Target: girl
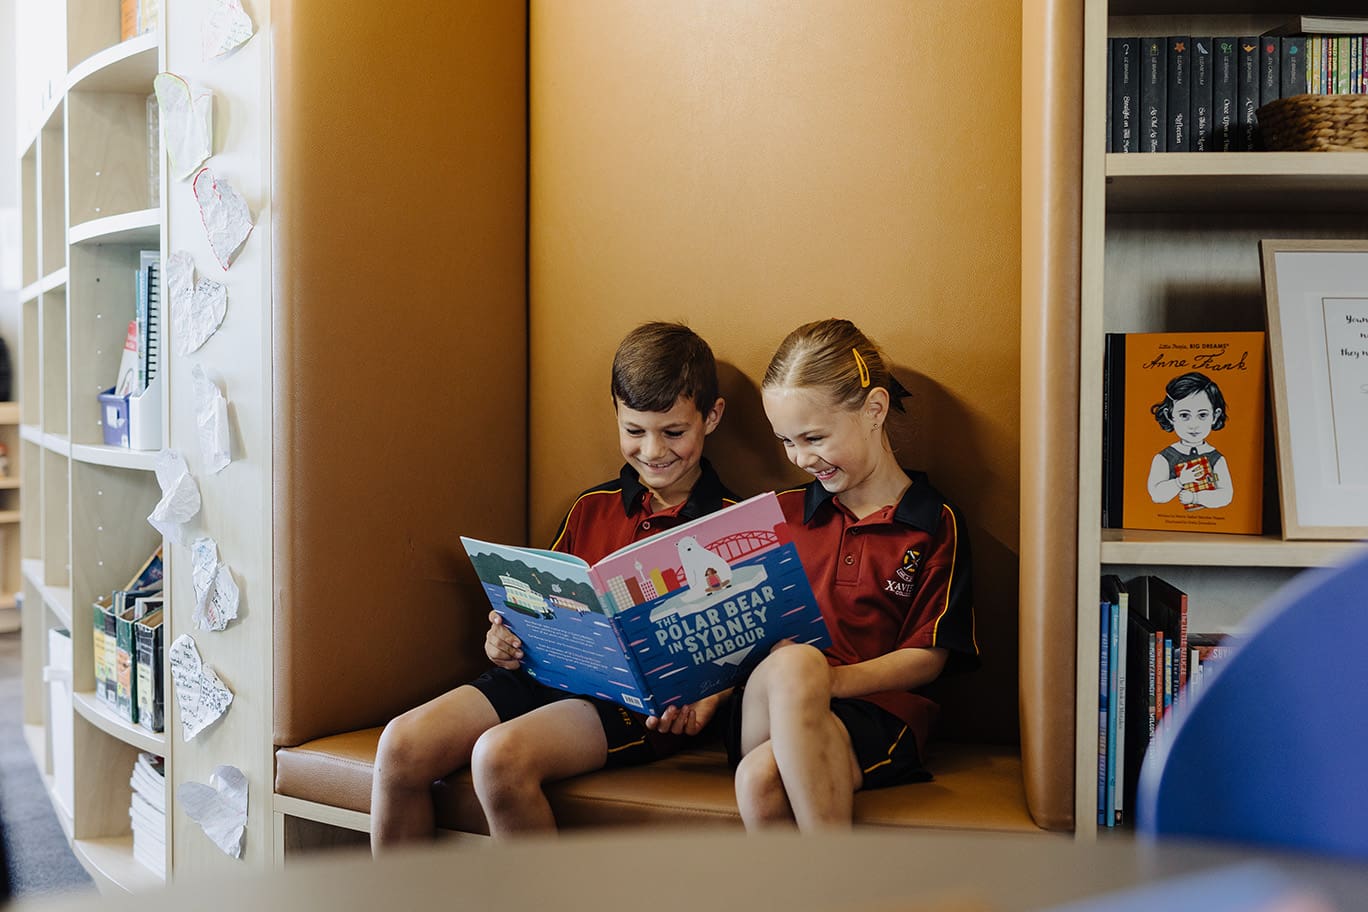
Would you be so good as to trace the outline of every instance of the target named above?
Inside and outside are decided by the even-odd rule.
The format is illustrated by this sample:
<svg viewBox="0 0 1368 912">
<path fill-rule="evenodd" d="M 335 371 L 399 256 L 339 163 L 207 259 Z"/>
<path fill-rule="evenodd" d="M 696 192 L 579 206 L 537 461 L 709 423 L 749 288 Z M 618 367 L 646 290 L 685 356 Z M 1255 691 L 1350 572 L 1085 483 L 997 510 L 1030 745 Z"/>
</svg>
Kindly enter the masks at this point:
<svg viewBox="0 0 1368 912">
<path fill-rule="evenodd" d="M 1162 430 L 1175 433 L 1178 440 L 1154 456 L 1148 479 L 1148 490 L 1154 503 L 1166 503 L 1177 497 L 1186 510 L 1226 507 L 1233 500 L 1233 488 L 1226 458 L 1207 441 L 1209 434 L 1225 426 L 1227 418 L 1225 400 L 1217 384 L 1201 372 L 1190 372 L 1174 378 L 1167 385 L 1165 399 L 1150 408 Z"/>
<path fill-rule="evenodd" d="M 734 700 L 726 738 L 736 771 L 736 794 L 747 828 L 796 823 L 800 830 L 851 826 L 854 791 L 930 779 L 921 761 L 937 706 L 919 690 L 949 668 L 970 668 L 979 662 L 973 631 L 968 540 L 960 514 L 929 483 L 925 475 L 900 468 L 884 429 L 891 407 L 900 410 L 906 391 L 889 373 L 880 350 L 848 320 L 826 320 L 800 326 L 781 343 L 762 381 L 764 409 L 791 462 L 816 478 L 807 486 L 779 494 L 788 523 L 833 639 L 826 651 L 790 643 L 776 645 Z"/>
</svg>

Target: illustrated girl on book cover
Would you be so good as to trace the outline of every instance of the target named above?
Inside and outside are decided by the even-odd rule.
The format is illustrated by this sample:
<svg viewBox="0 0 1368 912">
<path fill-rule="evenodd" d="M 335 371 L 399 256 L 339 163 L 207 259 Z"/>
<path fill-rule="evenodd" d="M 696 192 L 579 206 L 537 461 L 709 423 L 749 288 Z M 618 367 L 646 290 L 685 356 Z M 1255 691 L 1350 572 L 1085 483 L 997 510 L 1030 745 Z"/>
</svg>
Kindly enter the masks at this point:
<svg viewBox="0 0 1368 912">
<path fill-rule="evenodd" d="M 1176 377 L 1167 384 L 1165 398 L 1150 409 L 1161 428 L 1176 435 L 1177 440 L 1154 456 L 1148 478 L 1148 491 L 1155 504 L 1167 503 L 1176 497 L 1186 510 L 1225 507 L 1232 501 L 1233 490 L 1226 458 L 1208 442 L 1209 435 L 1225 426 L 1227 419 L 1226 402 L 1217 384 L 1202 373 L 1193 371 Z"/>
</svg>

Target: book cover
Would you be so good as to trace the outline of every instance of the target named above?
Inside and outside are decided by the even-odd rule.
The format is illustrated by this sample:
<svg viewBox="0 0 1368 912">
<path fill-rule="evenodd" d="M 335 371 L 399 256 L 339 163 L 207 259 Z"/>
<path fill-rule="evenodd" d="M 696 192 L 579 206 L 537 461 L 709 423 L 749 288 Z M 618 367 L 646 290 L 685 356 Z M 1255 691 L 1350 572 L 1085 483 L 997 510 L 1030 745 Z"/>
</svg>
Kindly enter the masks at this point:
<svg viewBox="0 0 1368 912">
<path fill-rule="evenodd" d="M 1290 97 L 1308 92 L 1307 69 L 1307 40 L 1305 36 L 1289 36 L 1281 39 L 1280 79 L 1280 97 Z"/>
<path fill-rule="evenodd" d="M 1186 36 L 1170 37 L 1167 41 L 1167 122 L 1166 149 L 1171 152 L 1191 152 L 1192 115 L 1191 80 L 1192 38 Z"/>
<path fill-rule="evenodd" d="M 1097 824 L 1106 825 L 1107 762 L 1108 756 L 1110 657 L 1110 603 L 1104 593 L 1099 602 L 1099 700 L 1097 752 L 1098 758 L 1097 783 Z"/>
<path fill-rule="evenodd" d="M 1104 500 L 1109 506 L 1107 522 L 1113 528 L 1258 534 L 1262 532 L 1265 377 L 1265 334 L 1261 332 L 1108 333 L 1104 443 Z"/>
<path fill-rule="evenodd" d="M 1113 151 L 1114 127 L 1113 115 L 1114 107 L 1114 55 L 1116 38 L 1109 38 L 1107 45 L 1105 95 L 1106 93 L 1104 130 L 1105 136 L 1105 150 L 1108 154 Z"/>
<path fill-rule="evenodd" d="M 525 670 L 546 686 L 615 701 L 628 708 L 657 715 L 670 705 L 685 705 L 729 687 L 748 673 L 778 640 L 788 638 L 823 649 L 831 640 L 774 494 L 768 492 L 621 549 L 591 566 L 572 555 L 461 538 L 490 603 L 523 643 Z"/>
<path fill-rule="evenodd" d="M 137 715 L 137 677 L 134 668 L 136 649 L 134 637 L 134 623 L 140 616 L 138 607 L 135 605 L 126 609 L 116 617 L 116 627 L 115 708 L 120 717 L 136 724 L 138 720 Z"/>
<path fill-rule="evenodd" d="M 155 609 L 146 614 L 134 624 L 137 684 L 138 724 L 151 731 L 158 732 L 163 731 L 164 721 L 163 645 L 163 609 Z"/>
<path fill-rule="evenodd" d="M 93 663 L 96 697 L 103 701 L 112 702 L 114 674 L 113 669 L 108 666 L 106 658 L 110 653 L 106 651 L 105 634 L 108 616 L 112 610 L 112 597 L 103 595 L 97 597 L 92 604 L 92 633 Z"/>
<path fill-rule="evenodd" d="M 1190 57 L 1190 151 L 1203 152 L 1211 150 L 1212 139 L 1212 93 L 1213 71 L 1211 38 L 1192 38 Z"/>
<path fill-rule="evenodd" d="M 1140 80 L 1139 64 L 1141 39 L 1133 37 L 1113 38 L 1113 134 L 1112 151 L 1118 153 L 1129 153 L 1138 152 L 1140 148 L 1139 136 Z"/>
<path fill-rule="evenodd" d="M 1167 41 L 1161 37 L 1141 38 L 1141 49 L 1140 98 L 1141 102 L 1140 133 L 1140 151 L 1150 153 L 1167 151 L 1166 141 L 1168 125 L 1167 84 Z"/>
<path fill-rule="evenodd" d="M 1154 728 L 1153 709 L 1154 692 L 1153 679 L 1153 644 L 1154 630 L 1152 623 L 1128 605 L 1127 619 L 1128 633 L 1126 655 L 1127 681 L 1127 710 L 1124 728 L 1124 774 L 1121 778 L 1121 789 L 1124 806 L 1134 808 L 1140 768 Z"/>
<path fill-rule="evenodd" d="M 1114 703 L 1115 727 L 1111 751 L 1114 759 L 1114 774 L 1112 778 L 1113 802 L 1112 826 L 1120 826 L 1124 821 L 1125 795 L 1124 784 L 1126 775 L 1128 710 L 1129 698 L 1129 594 L 1125 584 L 1115 573 L 1104 576 L 1104 590 L 1113 600 L 1112 619 L 1115 624 L 1114 649 L 1111 659 L 1116 670 L 1113 697 Z"/>
<path fill-rule="evenodd" d="M 1236 39 L 1232 37 L 1212 37 L 1212 91 L 1213 95 L 1212 110 L 1212 151 L 1223 152 L 1235 151 L 1237 144 L 1237 124 L 1238 82 L 1236 56 Z"/>
<path fill-rule="evenodd" d="M 1237 124 L 1235 148 L 1240 151 L 1250 151 L 1254 149 L 1260 93 L 1260 38 L 1250 36 L 1237 39 L 1237 93 L 1238 99 L 1236 109 Z"/>
<path fill-rule="evenodd" d="M 1109 616 L 1107 641 L 1104 645 L 1108 655 L 1107 662 L 1108 670 L 1107 693 L 1108 713 L 1106 739 L 1106 776 L 1103 822 L 1108 828 L 1115 825 L 1116 804 L 1117 738 L 1120 713 L 1119 692 L 1118 688 L 1120 663 L 1118 656 L 1120 621 L 1119 594 L 1115 585 L 1119 580 L 1114 575 L 1104 575 L 1101 582 L 1101 597 L 1106 603 Z"/>
</svg>

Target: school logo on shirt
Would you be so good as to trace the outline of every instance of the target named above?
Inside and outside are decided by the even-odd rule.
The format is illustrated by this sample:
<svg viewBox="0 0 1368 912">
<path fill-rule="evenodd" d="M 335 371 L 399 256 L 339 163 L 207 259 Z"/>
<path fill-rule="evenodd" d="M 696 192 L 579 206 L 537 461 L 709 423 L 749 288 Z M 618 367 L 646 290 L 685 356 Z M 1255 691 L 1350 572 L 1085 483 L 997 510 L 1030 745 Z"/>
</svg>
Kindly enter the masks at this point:
<svg viewBox="0 0 1368 912">
<path fill-rule="evenodd" d="M 905 552 L 900 562 L 900 566 L 895 570 L 894 577 L 885 581 L 885 591 L 891 594 L 905 597 L 909 597 L 916 591 L 917 573 L 920 563 L 921 555 L 919 550 L 909 548 Z"/>
</svg>

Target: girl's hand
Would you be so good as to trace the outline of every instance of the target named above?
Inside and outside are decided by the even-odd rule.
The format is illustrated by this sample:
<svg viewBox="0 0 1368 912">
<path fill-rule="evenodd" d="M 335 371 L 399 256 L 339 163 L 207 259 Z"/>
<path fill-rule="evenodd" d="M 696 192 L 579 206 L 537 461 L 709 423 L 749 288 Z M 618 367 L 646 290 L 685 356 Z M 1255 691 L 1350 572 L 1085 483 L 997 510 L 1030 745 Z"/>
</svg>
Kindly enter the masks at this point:
<svg viewBox="0 0 1368 912">
<path fill-rule="evenodd" d="M 1177 477 L 1178 482 L 1183 486 L 1194 485 L 1200 482 L 1204 474 L 1199 465 L 1191 465 L 1183 468 Z"/>
<path fill-rule="evenodd" d="M 513 632 L 506 627 L 502 618 L 497 612 L 491 611 L 489 617 L 491 625 L 485 640 L 485 654 L 496 666 L 509 670 L 519 669 L 523 653 L 520 641 Z"/>
<path fill-rule="evenodd" d="M 717 708 L 731 693 L 730 689 L 681 707 L 671 706 L 659 717 L 651 716 L 647 718 L 646 724 L 649 729 L 672 734 L 697 735 L 715 715 Z"/>
<path fill-rule="evenodd" d="M 1197 496 L 1196 492 L 1185 489 L 1179 491 L 1179 499 L 1181 504 L 1186 505 L 1190 505 L 1196 502 Z"/>
</svg>

